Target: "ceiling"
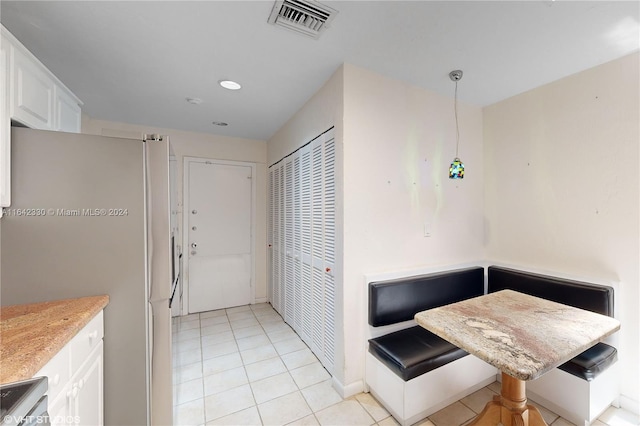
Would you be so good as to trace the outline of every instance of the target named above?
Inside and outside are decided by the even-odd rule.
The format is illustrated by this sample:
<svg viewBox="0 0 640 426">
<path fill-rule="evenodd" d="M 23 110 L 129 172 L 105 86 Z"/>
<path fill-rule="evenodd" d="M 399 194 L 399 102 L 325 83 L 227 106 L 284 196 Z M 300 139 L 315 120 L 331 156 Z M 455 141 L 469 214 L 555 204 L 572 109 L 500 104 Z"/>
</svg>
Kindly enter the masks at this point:
<svg viewBox="0 0 640 426">
<path fill-rule="evenodd" d="M 30 1 L 5 1 L 0 1 L 0 21 L 84 102 L 83 111 L 92 118 L 263 140 L 267 140 L 309 99 L 343 62 L 350 63 L 452 97 L 454 86 L 447 74 L 455 68 L 465 71 L 458 92 L 460 101 L 485 106 L 640 49 L 640 3 L 635 1 L 353 1 L 330 1 L 322 2 L 339 11 L 329 28 L 316 40 L 266 23 L 274 1 Z M 227 91 L 216 83 L 227 78 L 243 84 L 240 91 Z M 185 101 L 187 97 L 201 98 L 203 103 L 196 106 Z M 214 126 L 213 121 L 228 122 L 227 127 Z"/>
</svg>

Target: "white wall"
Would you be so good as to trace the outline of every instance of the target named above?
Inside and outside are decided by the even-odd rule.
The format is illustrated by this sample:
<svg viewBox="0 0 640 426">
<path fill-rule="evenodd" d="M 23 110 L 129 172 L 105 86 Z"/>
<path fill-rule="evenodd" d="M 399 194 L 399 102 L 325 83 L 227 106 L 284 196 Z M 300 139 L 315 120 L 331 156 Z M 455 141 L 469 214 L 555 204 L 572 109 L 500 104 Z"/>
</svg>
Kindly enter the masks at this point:
<svg viewBox="0 0 640 426">
<path fill-rule="evenodd" d="M 342 137 L 343 111 L 343 67 L 339 67 L 330 78 L 305 104 L 297 113 L 292 116 L 267 142 L 267 165 L 273 164 L 333 126 L 335 126 L 336 143 L 340 146 Z"/>
<path fill-rule="evenodd" d="M 640 133 L 639 88 L 639 54 L 633 54 L 522 94 L 484 109 L 486 247 L 488 260 L 544 270 L 600 281 L 620 283 L 618 311 L 621 322 L 619 360 L 622 365 L 621 390 L 628 404 L 637 406 L 639 398 L 640 318 L 638 314 L 639 290 L 640 235 L 639 220 L 640 191 L 638 166 Z"/>
<path fill-rule="evenodd" d="M 197 133 L 171 129 L 150 127 L 92 119 L 84 114 L 82 122 L 82 133 L 119 137 L 138 137 L 143 134 L 155 133 L 168 136 L 177 158 L 178 170 L 177 182 L 179 203 L 178 224 L 182 228 L 183 157 L 188 156 L 224 160 L 251 162 L 256 164 L 256 234 L 254 251 L 255 255 L 255 273 L 256 277 L 255 290 L 255 299 L 263 299 L 267 298 L 266 263 L 266 236 L 267 174 L 266 170 L 267 146 L 265 141 L 227 137 L 218 135 Z"/>
<path fill-rule="evenodd" d="M 460 142 L 459 154 L 465 165 L 465 179 L 449 180 L 448 167 L 455 156 L 455 128 L 453 99 L 350 65 L 345 65 L 344 90 L 344 237 L 345 371 L 344 384 L 356 383 L 362 379 L 365 353 L 364 337 L 367 303 L 364 275 L 400 270 L 425 268 L 479 261 L 483 259 L 483 197 L 484 171 L 482 141 L 482 113 L 481 108 L 459 103 Z M 430 229 L 431 237 L 424 237 L 424 224 Z M 447 73 L 443 73 L 442 79 L 448 79 Z M 452 95 L 455 86 L 451 83 Z"/>
</svg>

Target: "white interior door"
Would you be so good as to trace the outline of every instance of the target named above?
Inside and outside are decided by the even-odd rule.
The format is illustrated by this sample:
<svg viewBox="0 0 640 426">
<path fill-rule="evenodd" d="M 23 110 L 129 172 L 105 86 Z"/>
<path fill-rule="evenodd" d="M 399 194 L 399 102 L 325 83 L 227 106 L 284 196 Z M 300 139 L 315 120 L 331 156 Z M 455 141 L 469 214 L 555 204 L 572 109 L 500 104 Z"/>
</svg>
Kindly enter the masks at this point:
<svg viewBox="0 0 640 426">
<path fill-rule="evenodd" d="M 214 163 L 210 162 L 189 162 L 189 178 L 187 219 L 188 245 L 186 249 L 188 264 L 188 312 L 193 313 L 249 304 L 251 300 L 252 255 L 251 251 L 252 171 L 251 166 Z"/>
</svg>

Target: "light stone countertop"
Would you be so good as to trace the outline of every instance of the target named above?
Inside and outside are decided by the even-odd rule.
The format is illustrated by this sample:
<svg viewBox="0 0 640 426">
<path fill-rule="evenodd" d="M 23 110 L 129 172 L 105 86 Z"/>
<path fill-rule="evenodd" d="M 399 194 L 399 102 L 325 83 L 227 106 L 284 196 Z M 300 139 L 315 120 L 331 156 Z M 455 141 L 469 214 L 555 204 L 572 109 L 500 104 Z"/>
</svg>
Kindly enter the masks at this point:
<svg viewBox="0 0 640 426">
<path fill-rule="evenodd" d="M 38 303 L 0 307 L 0 384 L 29 379 L 36 373 L 72 339 L 78 332 L 109 303 L 109 295 L 95 296 Z"/>
<path fill-rule="evenodd" d="M 610 317 L 509 290 L 497 292 L 421 312 L 415 315 L 415 320 L 423 327 L 446 340 L 496 367 L 506 374 L 521 380 L 532 380 L 567 361 L 609 336 L 620 328 L 619 321 Z"/>
</svg>

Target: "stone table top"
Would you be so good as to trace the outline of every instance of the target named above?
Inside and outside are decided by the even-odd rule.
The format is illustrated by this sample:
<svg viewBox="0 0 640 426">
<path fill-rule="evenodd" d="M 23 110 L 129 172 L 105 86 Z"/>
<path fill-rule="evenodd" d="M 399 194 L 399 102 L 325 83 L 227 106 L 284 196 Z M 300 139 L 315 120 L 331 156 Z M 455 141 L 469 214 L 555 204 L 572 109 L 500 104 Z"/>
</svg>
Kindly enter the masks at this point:
<svg viewBox="0 0 640 426">
<path fill-rule="evenodd" d="M 94 317 L 109 303 L 109 296 L 105 295 L 87 297 L 21 305 L 5 306 L 0 308 L 0 384 L 29 379 L 36 373 L 54 356 Z"/>
<path fill-rule="evenodd" d="M 417 313 L 414 319 L 424 328 L 492 365 L 509 375 L 521 380 L 532 380 L 567 361 L 609 336 L 620 328 L 619 321 L 610 317 L 510 290 L 497 292 Z"/>
</svg>

